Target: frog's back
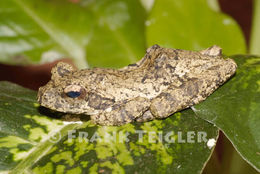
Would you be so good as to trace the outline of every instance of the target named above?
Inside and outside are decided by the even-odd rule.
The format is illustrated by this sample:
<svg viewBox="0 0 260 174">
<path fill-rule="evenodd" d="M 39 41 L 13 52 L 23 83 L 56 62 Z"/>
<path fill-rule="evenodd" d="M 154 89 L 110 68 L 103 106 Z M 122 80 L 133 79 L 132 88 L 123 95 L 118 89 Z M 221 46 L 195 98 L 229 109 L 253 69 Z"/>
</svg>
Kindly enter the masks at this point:
<svg viewBox="0 0 260 174">
<path fill-rule="evenodd" d="M 134 64 L 131 64 L 123 68 L 119 69 L 93 68 L 94 69 L 80 70 L 83 72 L 81 74 L 76 76 L 84 77 L 83 81 L 85 81 L 90 90 L 94 90 L 99 93 L 101 93 L 105 96 L 109 96 L 117 100 L 122 100 L 137 97 L 139 96 L 151 99 L 159 95 L 163 90 L 168 88 L 172 83 L 178 88 L 187 78 L 182 76 L 187 72 L 183 72 L 177 68 L 183 66 L 183 67 L 188 66 L 189 62 L 195 59 L 200 59 L 202 55 L 198 52 L 166 48 L 162 48 L 156 45 L 149 48 L 145 56 L 138 62 Z"/>
<path fill-rule="evenodd" d="M 123 100 L 137 97 L 139 96 L 151 99 L 157 96 L 173 82 L 178 80 L 178 78 L 174 76 L 174 62 L 177 62 L 172 60 L 174 55 L 173 48 L 170 51 L 171 56 L 165 54 L 170 52 L 162 49 L 155 52 L 148 52 L 145 57 L 135 64 L 130 65 L 124 68 L 118 69 L 95 68 L 91 69 L 82 70 L 82 75 L 75 75 L 78 76 L 84 77 L 84 81 L 86 81 L 86 85 L 97 92 L 105 96 L 109 96 L 117 100 Z M 168 62 L 171 61 L 171 63 Z"/>
</svg>

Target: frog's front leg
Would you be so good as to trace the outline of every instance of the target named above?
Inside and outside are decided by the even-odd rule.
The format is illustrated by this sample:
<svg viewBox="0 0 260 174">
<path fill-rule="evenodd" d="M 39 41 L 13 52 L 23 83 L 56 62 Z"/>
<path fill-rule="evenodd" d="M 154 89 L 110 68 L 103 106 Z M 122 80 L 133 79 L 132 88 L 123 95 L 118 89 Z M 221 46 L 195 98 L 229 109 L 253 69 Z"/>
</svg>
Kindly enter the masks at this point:
<svg viewBox="0 0 260 174">
<path fill-rule="evenodd" d="M 142 97 L 137 97 L 133 99 L 126 101 L 122 103 L 117 103 L 115 104 L 111 107 L 100 113 L 95 115 L 91 115 L 91 120 L 92 120 L 96 123 L 102 125 L 121 125 L 127 123 L 129 123 L 135 120 L 139 117 L 143 115 L 143 113 L 149 109 L 150 105 L 150 100 Z"/>
<path fill-rule="evenodd" d="M 183 84 L 178 87 L 172 85 L 161 93 L 161 94 L 152 100 L 151 103 L 150 110 L 153 116 L 157 118 L 163 118 L 167 117 L 176 112 L 189 107 L 203 100 L 211 93 L 212 93 L 213 88 L 211 91 L 207 91 L 207 84 L 204 80 L 200 80 L 200 79 L 195 78 L 193 79 L 188 81 L 183 83 Z"/>
</svg>

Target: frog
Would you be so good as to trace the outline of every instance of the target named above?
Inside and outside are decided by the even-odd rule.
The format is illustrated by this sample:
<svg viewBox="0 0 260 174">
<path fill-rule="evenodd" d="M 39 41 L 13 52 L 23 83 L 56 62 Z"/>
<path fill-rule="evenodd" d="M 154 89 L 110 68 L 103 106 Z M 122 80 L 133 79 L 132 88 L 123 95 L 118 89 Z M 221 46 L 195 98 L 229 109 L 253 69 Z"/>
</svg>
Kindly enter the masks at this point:
<svg viewBox="0 0 260 174">
<path fill-rule="evenodd" d="M 237 65 L 233 59 L 223 57 L 221 48 L 215 45 L 200 51 L 195 51 L 169 48 L 165 48 L 158 45 L 153 45 L 147 49 L 143 58 L 135 63 L 118 69 L 110 68 L 90 68 L 78 70 L 68 63 L 60 62 L 51 70 L 51 79 L 46 85 L 39 88 L 37 100 L 41 106 L 52 110 L 69 114 L 77 114 L 89 116 L 92 122 L 99 125 L 110 126 L 119 126 L 127 123 L 136 122 L 144 122 L 156 119 L 164 119 L 177 112 L 193 106 L 203 101 L 235 74 Z"/>
</svg>

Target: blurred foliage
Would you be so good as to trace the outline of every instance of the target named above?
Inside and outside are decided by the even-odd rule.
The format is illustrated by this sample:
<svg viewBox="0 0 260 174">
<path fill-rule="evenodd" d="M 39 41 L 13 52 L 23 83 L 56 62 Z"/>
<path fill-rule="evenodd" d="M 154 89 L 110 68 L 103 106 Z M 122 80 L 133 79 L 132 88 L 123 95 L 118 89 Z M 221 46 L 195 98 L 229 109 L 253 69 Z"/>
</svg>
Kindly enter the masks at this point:
<svg viewBox="0 0 260 174">
<path fill-rule="evenodd" d="M 219 45 L 223 49 L 223 53 L 227 55 L 246 53 L 246 48 L 245 41 L 241 31 L 236 22 L 226 15 L 219 13 L 217 3 L 210 3 L 210 1 L 202 0 L 186 0 L 182 1 L 172 0 L 163 0 L 161 1 L 156 1 L 154 6 L 146 22 L 147 28 L 146 37 L 147 35 L 147 42 L 149 46 L 156 43 L 166 47 L 195 50 L 200 50 L 213 45 Z"/>
<path fill-rule="evenodd" d="M 117 67 L 134 62 L 144 54 L 145 47 L 144 24 L 146 13 L 139 1 L 106 0 L 96 1 L 85 1 L 85 3 L 74 3 L 67 1 L 54 0 L 52 1 L 40 0 L 36 1 L 32 0 L 11 0 L 9 1 L 0 1 L 0 61 L 5 63 L 18 64 L 43 63 L 64 57 L 72 58 L 77 66 L 81 68 L 87 67 L 89 63 L 92 66 Z"/>
<path fill-rule="evenodd" d="M 176 48 L 196 50 L 208 47 L 216 43 L 223 48 L 225 54 L 245 53 L 245 46 L 244 39 L 240 30 L 236 23 L 229 17 L 213 10 L 211 8 L 218 9 L 216 3 L 212 5 L 205 0 L 195 0 L 175 1 L 165 0 L 156 2 L 147 19 L 147 15 L 141 3 L 137 0 L 130 1 L 118 0 L 107 0 L 95 1 L 89 0 L 76 2 L 55 0 L 51 1 L 40 0 L 36 1 L 30 0 L 10 0 L 10 1 L 0 1 L 0 61 L 5 63 L 18 64 L 42 63 L 55 60 L 64 57 L 72 58 L 77 66 L 81 68 L 89 66 L 116 67 L 120 67 L 134 62 L 142 57 L 145 51 L 146 45 L 146 39 L 149 46 L 156 43 L 165 46 Z"/>
</svg>

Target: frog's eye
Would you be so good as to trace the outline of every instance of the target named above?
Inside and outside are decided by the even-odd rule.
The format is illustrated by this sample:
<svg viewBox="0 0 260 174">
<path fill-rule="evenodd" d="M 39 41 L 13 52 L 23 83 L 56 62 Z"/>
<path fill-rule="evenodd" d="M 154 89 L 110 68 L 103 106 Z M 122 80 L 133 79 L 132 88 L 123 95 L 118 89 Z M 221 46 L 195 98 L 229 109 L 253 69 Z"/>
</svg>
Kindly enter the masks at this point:
<svg viewBox="0 0 260 174">
<path fill-rule="evenodd" d="M 71 85 L 67 86 L 64 90 L 64 94 L 65 93 L 67 97 L 74 98 L 84 98 L 86 96 L 86 92 L 85 88 L 82 87 L 78 85 Z"/>
<path fill-rule="evenodd" d="M 80 96 L 82 94 L 80 92 L 72 91 L 68 92 L 67 91 L 66 95 L 71 98 L 76 98 Z"/>
</svg>

